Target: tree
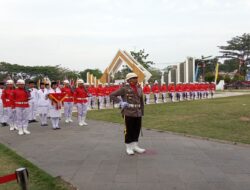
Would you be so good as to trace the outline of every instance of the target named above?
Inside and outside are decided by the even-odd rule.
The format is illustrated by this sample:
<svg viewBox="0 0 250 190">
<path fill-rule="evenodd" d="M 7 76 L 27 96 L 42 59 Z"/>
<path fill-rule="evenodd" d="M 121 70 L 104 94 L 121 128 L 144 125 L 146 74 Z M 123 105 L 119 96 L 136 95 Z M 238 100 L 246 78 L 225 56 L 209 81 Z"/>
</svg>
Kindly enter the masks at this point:
<svg viewBox="0 0 250 190">
<path fill-rule="evenodd" d="M 148 59 L 149 54 L 145 54 L 145 50 L 144 49 L 142 50 L 138 51 L 140 52 L 130 51 L 130 52 L 134 59 L 138 62 L 144 67 L 147 69 L 151 67 L 151 65 L 152 65 L 156 64 L 152 61 L 146 61 L 147 57 Z"/>
<path fill-rule="evenodd" d="M 247 34 L 245 33 L 241 36 L 237 36 L 228 41 L 227 42 L 228 45 L 224 46 L 217 46 L 221 49 L 220 53 L 222 53 L 222 56 L 220 56 L 224 58 L 235 59 L 238 63 L 238 73 L 239 73 L 244 76 L 246 75 L 246 65 L 249 64 L 250 58 L 250 34 Z"/>
</svg>

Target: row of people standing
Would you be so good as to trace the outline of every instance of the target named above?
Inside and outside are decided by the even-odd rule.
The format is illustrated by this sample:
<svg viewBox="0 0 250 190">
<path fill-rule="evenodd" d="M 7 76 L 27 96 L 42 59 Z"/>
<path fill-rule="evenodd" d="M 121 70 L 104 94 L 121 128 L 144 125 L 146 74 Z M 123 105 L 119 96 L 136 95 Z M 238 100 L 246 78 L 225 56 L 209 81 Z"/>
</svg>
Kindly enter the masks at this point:
<svg viewBox="0 0 250 190">
<path fill-rule="evenodd" d="M 167 101 L 167 96 L 169 96 L 171 102 L 176 101 L 192 99 L 197 99 L 208 98 L 209 93 L 210 94 L 212 98 L 216 89 L 216 85 L 213 83 L 202 82 L 200 83 L 197 82 L 193 83 L 177 83 L 176 85 L 172 82 L 167 85 L 164 81 L 160 86 L 156 80 L 152 86 L 151 87 L 147 81 L 143 87 L 143 91 L 145 95 L 145 102 L 146 104 L 150 104 L 150 95 L 153 94 L 154 96 L 154 101 L 155 103 L 159 103 L 160 95 L 161 94 L 162 103 Z"/>
<path fill-rule="evenodd" d="M 61 88 L 59 88 L 57 82 L 52 82 L 51 85 L 41 82 L 39 90 L 34 87 L 34 81 L 29 82 L 28 89 L 26 86 L 24 80 L 20 79 L 14 84 L 14 80 L 7 80 L 6 83 L 1 82 L 0 85 L 0 121 L 3 126 L 9 126 L 11 131 L 17 130 L 19 135 L 30 134 L 30 131 L 28 131 L 28 124 L 36 121 L 36 116 L 39 115 L 40 117 L 41 126 L 46 126 L 48 125 L 47 121 L 49 117 L 51 120 L 53 130 L 60 129 L 59 122 L 61 115 L 61 109 L 64 105 L 64 114 L 66 123 L 73 122 L 72 115 L 73 105 L 76 105 L 78 114 L 78 121 L 80 126 L 87 125 L 86 120 L 85 122 L 86 117 L 88 104 L 89 94 L 84 84 L 83 80 L 79 79 L 77 82 L 79 87 L 73 89 L 70 87 L 68 79 L 64 81 L 64 86 Z M 60 100 L 56 98 L 58 94 L 58 97 L 64 97 Z"/>
</svg>

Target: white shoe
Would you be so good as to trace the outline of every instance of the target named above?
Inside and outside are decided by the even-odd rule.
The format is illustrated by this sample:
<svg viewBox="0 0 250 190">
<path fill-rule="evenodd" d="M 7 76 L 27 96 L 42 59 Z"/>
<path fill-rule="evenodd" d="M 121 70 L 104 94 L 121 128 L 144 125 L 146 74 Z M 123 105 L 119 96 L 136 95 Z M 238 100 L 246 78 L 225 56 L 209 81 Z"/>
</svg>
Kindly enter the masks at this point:
<svg viewBox="0 0 250 190">
<path fill-rule="evenodd" d="M 23 135 L 24 134 L 23 129 L 19 129 L 18 131 L 18 135 Z"/>
<path fill-rule="evenodd" d="M 146 150 L 142 148 L 139 147 L 137 142 L 134 142 L 133 145 L 133 150 L 138 153 L 144 153 Z"/>
<path fill-rule="evenodd" d="M 71 118 L 67 121 L 72 122 L 73 122 L 73 120 Z"/>
<path fill-rule="evenodd" d="M 79 122 L 79 126 L 83 126 L 83 123 L 81 122 Z"/>
<path fill-rule="evenodd" d="M 23 129 L 24 134 L 31 134 L 30 131 L 26 130 L 28 129 Z"/>
<path fill-rule="evenodd" d="M 15 129 L 15 128 L 12 124 L 10 127 L 10 131 L 16 130 Z"/>
<path fill-rule="evenodd" d="M 69 123 L 69 120 L 67 119 L 66 118 L 65 123 Z"/>
<path fill-rule="evenodd" d="M 128 144 L 126 144 L 126 153 L 129 155 L 134 155 L 134 152 L 132 148 L 132 143 Z"/>
<path fill-rule="evenodd" d="M 87 126 L 88 124 L 84 121 L 82 121 L 82 125 Z"/>
</svg>

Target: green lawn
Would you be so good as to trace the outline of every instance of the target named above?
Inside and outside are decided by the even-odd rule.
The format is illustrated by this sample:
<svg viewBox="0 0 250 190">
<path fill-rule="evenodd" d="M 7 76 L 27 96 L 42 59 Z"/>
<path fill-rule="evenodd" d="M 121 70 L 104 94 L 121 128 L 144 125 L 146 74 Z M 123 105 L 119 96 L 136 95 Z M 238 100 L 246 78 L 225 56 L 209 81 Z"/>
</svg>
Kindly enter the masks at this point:
<svg viewBox="0 0 250 190">
<path fill-rule="evenodd" d="M 246 95 L 242 96 L 222 98 L 201 100 L 180 102 L 153 105 L 147 105 L 145 108 L 145 115 L 143 119 L 143 127 L 146 128 L 168 131 L 198 136 L 230 141 L 250 144 L 250 95 Z M 91 119 L 100 120 L 117 123 L 123 123 L 119 109 L 112 109 L 110 110 L 97 110 L 88 112 L 88 118 Z"/>
<path fill-rule="evenodd" d="M 59 178 L 54 178 L 28 161 L 24 159 L 8 148 L 2 144 L 0 144 L 0 176 L 4 176 L 8 174 L 12 174 L 17 168 L 24 167 L 28 169 L 30 178 L 29 189 L 30 190 L 72 190 L 75 188 L 73 188 L 68 184 L 63 181 Z M 13 181 L 8 183 L 2 184 L 0 184 L 0 189 L 3 190 L 18 190 L 20 189 L 16 181 Z"/>
</svg>

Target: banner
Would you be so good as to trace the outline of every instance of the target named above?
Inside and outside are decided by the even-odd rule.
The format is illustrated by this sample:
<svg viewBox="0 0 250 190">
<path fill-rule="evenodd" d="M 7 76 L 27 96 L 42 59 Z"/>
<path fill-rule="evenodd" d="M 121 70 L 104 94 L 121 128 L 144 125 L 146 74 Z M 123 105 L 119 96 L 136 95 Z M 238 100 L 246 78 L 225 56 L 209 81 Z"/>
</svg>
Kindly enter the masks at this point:
<svg viewBox="0 0 250 190">
<path fill-rule="evenodd" d="M 67 94 L 65 93 L 50 93 L 48 96 L 51 101 L 52 99 L 52 105 L 56 106 L 56 109 L 61 109 L 61 105 L 63 100 L 66 98 Z"/>
</svg>

